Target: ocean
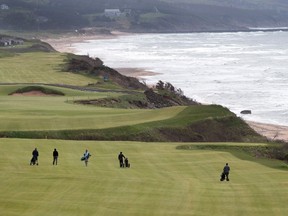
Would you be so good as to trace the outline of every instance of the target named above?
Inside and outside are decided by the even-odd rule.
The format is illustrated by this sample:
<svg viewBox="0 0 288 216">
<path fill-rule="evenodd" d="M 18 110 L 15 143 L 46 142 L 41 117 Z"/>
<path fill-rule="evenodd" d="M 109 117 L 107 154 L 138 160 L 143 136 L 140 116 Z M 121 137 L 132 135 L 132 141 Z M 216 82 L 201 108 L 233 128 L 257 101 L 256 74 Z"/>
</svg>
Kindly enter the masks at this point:
<svg viewBox="0 0 288 216">
<path fill-rule="evenodd" d="M 201 103 L 210 104 L 219 104 L 226 107 L 245 120 L 288 126 L 288 31 L 263 32 L 213 33 L 158 34 L 138 34 L 118 37 L 113 39 L 89 40 L 84 43 L 72 44 L 77 54 L 88 55 L 92 57 L 98 57 L 108 66 L 114 68 L 139 68 L 158 73 L 153 76 L 142 77 L 146 84 L 153 85 L 160 80 L 170 83 L 183 91 L 185 95 Z M 252 114 L 241 114 L 241 110 L 251 110 Z"/>
</svg>

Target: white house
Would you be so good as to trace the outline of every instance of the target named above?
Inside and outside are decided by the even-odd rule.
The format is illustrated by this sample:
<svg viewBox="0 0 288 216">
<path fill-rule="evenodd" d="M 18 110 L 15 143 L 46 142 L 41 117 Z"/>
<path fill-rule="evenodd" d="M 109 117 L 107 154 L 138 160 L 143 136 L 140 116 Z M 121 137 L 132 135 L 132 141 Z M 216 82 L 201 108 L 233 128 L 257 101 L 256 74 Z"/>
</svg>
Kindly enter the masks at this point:
<svg viewBox="0 0 288 216">
<path fill-rule="evenodd" d="M 121 13 L 119 9 L 105 9 L 104 14 L 106 17 L 115 18 L 121 16 Z"/>
<path fill-rule="evenodd" d="M 1 4 L 0 7 L 1 10 L 9 10 L 9 6 L 5 4 Z"/>
<path fill-rule="evenodd" d="M 0 47 L 12 46 L 16 45 L 20 45 L 24 44 L 24 40 L 15 38 L 6 37 L 2 37 L 1 39 L 0 37 Z"/>
</svg>

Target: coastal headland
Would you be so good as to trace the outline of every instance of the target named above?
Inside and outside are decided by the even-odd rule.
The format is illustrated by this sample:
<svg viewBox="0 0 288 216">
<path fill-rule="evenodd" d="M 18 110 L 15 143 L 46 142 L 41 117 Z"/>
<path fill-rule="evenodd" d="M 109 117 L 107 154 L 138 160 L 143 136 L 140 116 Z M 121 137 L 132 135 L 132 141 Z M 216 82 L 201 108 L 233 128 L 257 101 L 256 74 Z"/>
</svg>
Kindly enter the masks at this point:
<svg viewBox="0 0 288 216">
<path fill-rule="evenodd" d="M 72 53 L 76 53 L 77 51 L 73 46 L 73 44 L 78 43 L 84 43 L 89 40 L 96 40 L 111 39 L 127 35 L 131 35 L 133 33 L 128 33 L 116 31 L 113 31 L 109 34 L 91 34 L 87 35 L 83 34 L 68 34 L 57 37 L 53 37 L 41 38 L 41 40 L 50 44 L 53 48 L 59 52 Z M 252 129 L 253 129 L 258 133 L 266 137 L 271 140 L 279 140 L 288 141 L 288 126 L 271 124 L 259 122 L 250 121 L 246 121 Z M 146 70 L 142 68 L 117 68 L 116 70 L 122 74 L 126 76 L 135 77 L 139 79 L 143 76 L 154 76 L 155 72 Z"/>
</svg>

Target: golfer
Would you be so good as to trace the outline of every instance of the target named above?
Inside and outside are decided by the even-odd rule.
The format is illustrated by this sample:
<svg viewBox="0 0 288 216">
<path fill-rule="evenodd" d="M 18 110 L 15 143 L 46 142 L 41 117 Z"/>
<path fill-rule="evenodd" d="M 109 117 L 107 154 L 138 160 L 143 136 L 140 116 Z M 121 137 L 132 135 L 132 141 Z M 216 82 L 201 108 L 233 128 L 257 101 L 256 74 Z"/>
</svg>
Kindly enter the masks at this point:
<svg viewBox="0 0 288 216">
<path fill-rule="evenodd" d="M 38 159 L 39 153 L 36 147 L 32 153 L 34 160 L 35 163 L 38 167 Z"/>
<path fill-rule="evenodd" d="M 56 147 L 53 152 L 53 165 L 57 165 L 59 153 L 58 152 L 56 149 Z"/>
<path fill-rule="evenodd" d="M 120 164 L 120 168 L 123 167 L 124 167 L 124 159 L 125 157 L 121 151 L 118 156 L 119 164 Z"/>
<path fill-rule="evenodd" d="M 86 149 L 84 153 L 84 154 L 83 158 L 84 156 L 85 165 L 88 166 L 88 160 L 91 155 L 87 149 Z"/>
<path fill-rule="evenodd" d="M 227 182 L 228 180 L 229 182 L 229 176 L 230 168 L 227 162 L 223 169 L 223 172 L 225 176 Z"/>
<path fill-rule="evenodd" d="M 30 163 L 30 165 L 33 164 L 31 165 L 36 165 L 34 164 L 38 165 L 38 159 L 39 153 L 37 149 L 38 148 L 35 148 L 32 153 L 32 159 Z"/>
</svg>

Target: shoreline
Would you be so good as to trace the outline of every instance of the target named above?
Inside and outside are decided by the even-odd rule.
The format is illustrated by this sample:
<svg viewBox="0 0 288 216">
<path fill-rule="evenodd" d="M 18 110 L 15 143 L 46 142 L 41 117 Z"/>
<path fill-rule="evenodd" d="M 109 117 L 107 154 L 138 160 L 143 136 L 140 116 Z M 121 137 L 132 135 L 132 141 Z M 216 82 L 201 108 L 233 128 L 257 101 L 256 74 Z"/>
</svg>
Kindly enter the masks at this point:
<svg viewBox="0 0 288 216">
<path fill-rule="evenodd" d="M 88 40 L 94 40 L 113 39 L 121 36 L 130 35 L 134 35 L 132 33 L 119 32 L 115 31 L 110 34 L 90 34 L 92 35 L 79 34 L 65 35 L 61 37 L 57 38 L 41 38 L 41 40 L 45 42 L 50 44 L 56 51 L 66 53 L 74 53 L 74 55 L 76 51 L 72 44 L 79 43 L 84 43 Z M 264 136 L 270 140 L 280 140 L 288 142 L 288 126 L 270 124 L 244 120 L 253 130 L 254 130 L 258 133 Z M 115 68 L 117 71 L 126 76 L 135 77 L 141 80 L 141 79 L 145 80 L 144 76 L 152 76 L 158 73 L 146 70 L 142 68 Z"/>
<path fill-rule="evenodd" d="M 48 38 L 41 38 L 41 41 L 43 41 L 49 44 L 57 51 L 63 53 L 73 53 L 75 54 L 77 50 L 73 47 L 73 44 L 78 43 L 84 43 L 88 41 L 86 40 L 104 40 L 113 39 L 122 36 L 132 35 L 135 33 L 129 33 L 116 31 L 112 31 L 111 34 L 91 34 L 87 35 L 83 34 L 68 34 L 57 38 L 53 37 L 52 38 L 46 37 Z M 147 70 L 144 68 L 115 68 L 117 71 L 123 75 L 137 78 L 141 80 L 145 81 L 145 76 L 152 76 L 160 73 Z"/>
<path fill-rule="evenodd" d="M 64 53 L 74 53 L 77 51 L 76 50 L 73 46 L 73 44 L 78 43 L 84 43 L 88 41 L 86 40 L 103 40 L 112 39 L 116 38 L 120 36 L 131 35 L 133 35 L 133 33 L 128 33 L 116 31 L 112 31 L 111 34 L 76 34 L 78 33 L 70 34 L 66 34 L 59 37 L 52 37 L 40 38 L 40 40 L 49 44 L 53 47 L 56 51 Z"/>
<path fill-rule="evenodd" d="M 153 76 L 159 74 L 159 73 L 143 69 L 144 68 L 115 68 L 115 70 L 116 70 L 123 75 L 131 77 L 134 77 L 140 80 L 145 81 L 145 76 Z"/>
<path fill-rule="evenodd" d="M 288 126 L 278 125 L 270 124 L 266 123 L 262 123 L 251 121 L 244 121 L 253 129 L 258 133 L 264 136 L 270 140 L 281 140 L 287 142 L 288 142 Z"/>
</svg>

